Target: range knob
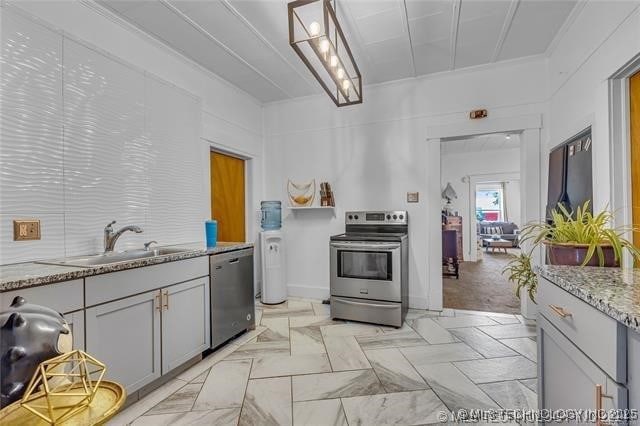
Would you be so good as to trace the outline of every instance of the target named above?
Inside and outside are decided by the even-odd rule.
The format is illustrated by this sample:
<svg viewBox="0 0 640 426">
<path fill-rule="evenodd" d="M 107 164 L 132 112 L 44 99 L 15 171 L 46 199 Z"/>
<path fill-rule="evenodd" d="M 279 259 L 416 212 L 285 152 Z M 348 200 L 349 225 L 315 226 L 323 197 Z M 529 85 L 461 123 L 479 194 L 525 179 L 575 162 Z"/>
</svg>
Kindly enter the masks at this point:
<svg viewBox="0 0 640 426">
<path fill-rule="evenodd" d="M 397 219 L 397 215 L 394 214 L 393 217 L 394 221 L 395 220 Z"/>
<path fill-rule="evenodd" d="M 401 220 L 405 219 L 404 218 L 404 215 L 400 215 L 399 218 Z"/>
<path fill-rule="evenodd" d="M 387 220 L 390 220 L 391 219 L 391 215 L 389 214 L 386 215 Z"/>
<path fill-rule="evenodd" d="M 348 218 L 350 220 L 354 219 L 353 218 L 353 215 L 349 215 Z"/>
<path fill-rule="evenodd" d="M 354 217 L 357 221 L 359 217 L 358 216 L 358 215 L 355 215 Z"/>
</svg>

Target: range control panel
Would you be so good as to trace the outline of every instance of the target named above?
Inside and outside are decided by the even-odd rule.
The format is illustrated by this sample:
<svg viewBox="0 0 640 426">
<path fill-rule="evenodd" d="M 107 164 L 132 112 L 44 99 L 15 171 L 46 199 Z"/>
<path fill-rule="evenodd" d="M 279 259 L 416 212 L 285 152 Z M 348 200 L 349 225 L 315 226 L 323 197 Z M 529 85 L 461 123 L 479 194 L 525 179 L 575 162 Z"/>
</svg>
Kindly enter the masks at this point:
<svg viewBox="0 0 640 426">
<path fill-rule="evenodd" d="M 348 225 L 360 224 L 381 225 L 387 224 L 408 225 L 408 215 L 406 211 L 351 211 L 345 213 L 345 224 Z"/>
</svg>

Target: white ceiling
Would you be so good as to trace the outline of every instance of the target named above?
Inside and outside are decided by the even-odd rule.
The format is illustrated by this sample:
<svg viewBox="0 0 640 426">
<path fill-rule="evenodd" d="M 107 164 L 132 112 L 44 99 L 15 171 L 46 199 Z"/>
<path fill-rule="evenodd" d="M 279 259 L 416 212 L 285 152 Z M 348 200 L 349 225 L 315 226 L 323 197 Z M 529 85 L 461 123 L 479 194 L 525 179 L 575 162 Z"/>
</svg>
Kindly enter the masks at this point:
<svg viewBox="0 0 640 426">
<path fill-rule="evenodd" d="M 518 134 L 505 134 L 498 133 L 494 134 L 482 135 L 464 139 L 453 140 L 449 140 L 441 142 L 441 155 L 451 154 L 468 153 L 491 151 L 498 151 L 510 149 L 515 149 L 520 147 L 520 138 Z"/>
<path fill-rule="evenodd" d="M 366 84 L 378 83 L 545 53 L 578 0 L 337 0 L 338 16 Z M 97 0 L 103 5 L 184 55 L 239 87 L 263 102 L 268 102 L 318 93 L 322 90 L 288 43 L 287 0 Z"/>
</svg>

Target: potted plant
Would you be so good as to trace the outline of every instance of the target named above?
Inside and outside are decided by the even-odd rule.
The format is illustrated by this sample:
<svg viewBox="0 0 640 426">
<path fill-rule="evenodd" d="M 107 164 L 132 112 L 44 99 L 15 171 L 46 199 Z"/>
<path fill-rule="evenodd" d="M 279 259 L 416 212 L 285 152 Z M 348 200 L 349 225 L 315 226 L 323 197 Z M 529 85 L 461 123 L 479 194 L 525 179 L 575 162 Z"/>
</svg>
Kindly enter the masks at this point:
<svg viewBox="0 0 640 426">
<path fill-rule="evenodd" d="M 547 248 L 547 253 L 549 264 L 554 265 L 584 266 L 601 266 L 612 267 L 619 266 L 624 250 L 628 251 L 636 260 L 640 259 L 640 251 L 629 241 L 622 236 L 632 228 L 625 226 L 612 228 L 613 214 L 605 209 L 594 216 L 589 210 L 589 200 L 581 206 L 577 208 L 575 215 L 568 212 L 564 206 L 559 205 L 558 209 L 551 212 L 552 218 L 551 223 L 540 223 L 527 225 L 523 230 L 524 240 L 531 240 L 534 246 L 544 244 Z"/>
<path fill-rule="evenodd" d="M 508 263 L 502 272 L 516 285 L 516 294 L 519 298 L 522 291 L 527 291 L 531 300 L 535 302 L 535 294 L 537 287 L 537 278 L 531 263 L 531 256 L 534 250 L 542 244 L 546 247 L 548 262 L 552 265 L 587 266 L 603 266 L 612 267 L 619 266 L 623 251 L 628 251 L 635 260 L 640 260 L 640 251 L 629 241 L 622 236 L 632 229 L 626 226 L 618 227 L 612 227 L 613 215 L 609 210 L 604 210 L 594 216 L 589 210 L 589 201 L 587 201 L 572 214 L 564 206 L 559 205 L 557 210 L 552 211 L 551 223 L 533 223 L 525 226 L 520 235 L 521 247 L 530 246 L 530 250 L 524 252 Z"/>
</svg>

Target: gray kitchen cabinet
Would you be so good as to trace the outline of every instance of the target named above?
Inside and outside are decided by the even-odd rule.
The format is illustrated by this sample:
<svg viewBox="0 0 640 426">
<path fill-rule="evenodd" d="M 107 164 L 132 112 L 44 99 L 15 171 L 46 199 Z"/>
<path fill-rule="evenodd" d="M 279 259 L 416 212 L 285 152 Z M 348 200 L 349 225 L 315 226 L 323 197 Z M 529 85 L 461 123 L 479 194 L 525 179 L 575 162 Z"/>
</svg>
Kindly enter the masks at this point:
<svg viewBox="0 0 640 426">
<path fill-rule="evenodd" d="M 107 365 L 107 372 L 105 378 L 123 384 L 128 392 L 132 392 L 153 381 L 161 376 L 161 315 L 160 290 L 155 290 L 96 306 L 86 310 L 86 351 Z"/>
<path fill-rule="evenodd" d="M 629 361 L 628 370 L 627 386 L 629 393 L 629 408 L 632 408 L 640 410 L 640 333 L 629 330 L 627 347 L 628 353 L 627 357 Z M 640 425 L 640 419 L 630 422 L 633 425 Z"/>
<path fill-rule="evenodd" d="M 64 314 L 64 316 L 71 330 L 72 336 L 72 345 L 73 349 L 85 350 L 85 310 Z"/>
<path fill-rule="evenodd" d="M 622 409 L 627 408 L 627 389 L 613 380 L 541 314 L 537 320 L 538 332 L 538 347 L 539 355 L 538 372 L 539 382 L 538 389 L 539 407 L 552 410 L 567 409 L 596 409 L 601 404 L 602 409 Z M 601 387 L 602 391 L 599 399 L 596 389 L 597 385 Z"/>
<path fill-rule="evenodd" d="M 170 286 L 162 289 L 162 373 L 164 374 L 194 357 L 210 347 L 209 295 L 209 276 Z"/>
</svg>

